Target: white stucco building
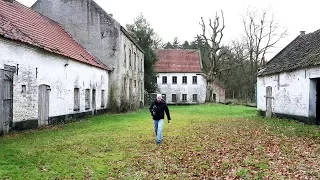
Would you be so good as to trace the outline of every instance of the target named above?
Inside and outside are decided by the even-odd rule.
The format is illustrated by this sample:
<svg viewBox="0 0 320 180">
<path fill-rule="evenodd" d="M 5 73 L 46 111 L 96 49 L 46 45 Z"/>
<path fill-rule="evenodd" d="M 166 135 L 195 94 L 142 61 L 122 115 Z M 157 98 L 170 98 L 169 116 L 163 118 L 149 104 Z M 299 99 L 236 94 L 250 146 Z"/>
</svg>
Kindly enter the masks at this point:
<svg viewBox="0 0 320 180">
<path fill-rule="evenodd" d="M 103 64 L 88 52 L 81 46 L 57 23 L 16 2 L 0 1 L 0 113 L 0 134 L 8 133 L 9 130 L 19 130 L 37 127 L 43 125 L 67 122 L 72 119 L 85 117 L 86 116 L 103 112 L 108 108 L 109 72 L 108 67 Z"/>
<path fill-rule="evenodd" d="M 257 80 L 257 106 L 259 111 L 269 117 L 273 116 L 294 118 L 307 123 L 315 123 L 320 124 L 320 73 L 320 32 L 319 30 L 309 34 L 303 32 L 290 43 L 272 59 L 259 72 Z"/>
<path fill-rule="evenodd" d="M 160 49 L 162 50 L 157 50 L 158 60 L 156 63 L 156 72 L 158 73 L 157 82 L 159 89 L 159 91 L 163 96 L 168 104 L 191 104 L 204 103 L 206 96 L 206 82 L 204 78 L 201 74 L 202 70 L 200 51 L 196 50 L 169 49 Z"/>
<path fill-rule="evenodd" d="M 110 106 L 119 110 L 130 104 L 129 107 L 136 108 L 143 105 L 144 101 L 144 52 L 124 28 L 113 17 L 113 15 L 106 12 L 96 3 L 92 0 L 78 0 L 74 1 L 56 0 L 37 0 L 32 7 L 34 10 L 48 17 L 62 25 L 69 34 L 80 44 L 111 69 L 110 78 Z"/>
</svg>

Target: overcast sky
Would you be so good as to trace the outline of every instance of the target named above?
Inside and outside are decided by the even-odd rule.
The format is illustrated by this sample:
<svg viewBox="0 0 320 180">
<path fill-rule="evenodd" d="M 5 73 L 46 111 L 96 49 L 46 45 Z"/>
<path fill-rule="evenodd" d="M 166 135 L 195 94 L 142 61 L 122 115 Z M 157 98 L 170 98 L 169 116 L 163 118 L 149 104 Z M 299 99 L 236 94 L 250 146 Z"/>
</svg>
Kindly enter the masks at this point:
<svg viewBox="0 0 320 180">
<path fill-rule="evenodd" d="M 224 35 L 224 43 L 227 44 L 233 39 L 240 39 L 243 32 L 242 16 L 249 5 L 258 9 L 267 9 L 274 14 L 276 21 L 283 27 L 287 28 L 287 37 L 282 40 L 278 45 L 279 48 L 273 50 L 267 57 L 268 60 L 297 36 L 299 35 L 299 31 L 306 31 L 307 34 L 320 28 L 320 21 L 315 20 L 320 17 L 320 0 L 196 0 L 163 0 L 159 1 L 151 0 L 94 0 L 108 13 L 112 13 L 115 19 L 123 25 L 133 22 L 133 19 L 141 13 L 147 18 L 153 28 L 165 42 L 170 41 L 175 37 L 179 38 L 180 42 L 187 40 L 192 41 L 195 36 L 201 32 L 201 28 L 199 22 L 201 17 L 207 18 L 209 17 L 213 18 L 216 11 L 224 10 L 225 22 L 226 27 Z M 21 3 L 30 6 L 36 1 L 34 0 L 17 0 Z"/>
</svg>

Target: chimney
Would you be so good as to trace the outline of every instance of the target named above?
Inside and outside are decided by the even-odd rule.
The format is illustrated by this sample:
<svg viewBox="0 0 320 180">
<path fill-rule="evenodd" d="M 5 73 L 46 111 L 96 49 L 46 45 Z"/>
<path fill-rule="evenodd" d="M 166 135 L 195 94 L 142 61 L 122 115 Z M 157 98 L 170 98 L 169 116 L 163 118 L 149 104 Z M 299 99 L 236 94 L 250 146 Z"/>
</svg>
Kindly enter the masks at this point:
<svg viewBox="0 0 320 180">
<path fill-rule="evenodd" d="M 13 0 L 3 0 L 6 2 L 13 3 L 15 1 Z"/>
<path fill-rule="evenodd" d="M 305 31 L 300 31 L 300 36 L 301 36 L 305 35 Z"/>
<path fill-rule="evenodd" d="M 112 17 L 113 17 L 113 14 L 108 14 Z"/>
</svg>

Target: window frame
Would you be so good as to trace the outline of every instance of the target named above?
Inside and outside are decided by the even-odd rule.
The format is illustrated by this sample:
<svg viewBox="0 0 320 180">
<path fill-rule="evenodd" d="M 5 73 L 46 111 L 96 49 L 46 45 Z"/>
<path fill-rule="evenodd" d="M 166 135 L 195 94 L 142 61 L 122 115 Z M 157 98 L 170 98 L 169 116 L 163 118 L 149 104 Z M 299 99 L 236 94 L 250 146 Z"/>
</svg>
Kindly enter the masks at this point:
<svg viewBox="0 0 320 180">
<path fill-rule="evenodd" d="M 80 111 L 80 88 L 74 88 L 74 111 Z M 76 89 L 78 93 L 77 95 L 76 93 Z"/>
<path fill-rule="evenodd" d="M 131 69 L 132 65 L 132 51 L 133 50 L 129 49 L 129 66 Z"/>
<path fill-rule="evenodd" d="M 172 97 L 171 101 L 173 102 L 177 102 L 177 94 L 172 94 L 172 95 L 171 99 Z M 174 99 L 174 97 L 175 97 L 175 98 Z"/>
<path fill-rule="evenodd" d="M 197 81 L 198 83 L 197 79 L 198 81 L 197 76 L 193 76 L 192 79 L 192 84 L 198 84 Z"/>
<path fill-rule="evenodd" d="M 187 84 L 187 76 L 182 76 L 182 84 Z M 184 80 L 185 80 L 185 81 L 184 82 Z"/>
<path fill-rule="evenodd" d="M 91 100 L 90 89 L 85 89 L 85 110 L 90 110 L 91 106 L 90 101 L 91 103 Z"/>
<path fill-rule="evenodd" d="M 177 84 L 177 76 L 172 76 L 172 84 Z"/>
<path fill-rule="evenodd" d="M 162 84 L 167 84 L 167 76 L 162 76 Z M 165 83 L 164 81 L 165 79 Z"/>
<path fill-rule="evenodd" d="M 193 94 L 192 97 L 192 102 L 198 102 L 198 94 Z M 196 98 L 195 99 L 195 97 L 196 97 Z"/>
<path fill-rule="evenodd" d="M 126 46 L 126 44 L 124 44 L 124 64 L 126 67 L 127 59 Z"/>
<path fill-rule="evenodd" d="M 105 91 L 103 88 L 101 91 L 101 108 L 104 108 L 105 106 Z"/>
<path fill-rule="evenodd" d="M 135 51 L 134 54 L 134 70 L 138 69 L 137 68 L 137 63 L 136 65 L 137 61 L 137 55 Z"/>
<path fill-rule="evenodd" d="M 183 102 L 187 102 L 187 94 L 182 94 L 182 100 Z M 185 96 L 185 100 L 184 98 Z"/>
</svg>

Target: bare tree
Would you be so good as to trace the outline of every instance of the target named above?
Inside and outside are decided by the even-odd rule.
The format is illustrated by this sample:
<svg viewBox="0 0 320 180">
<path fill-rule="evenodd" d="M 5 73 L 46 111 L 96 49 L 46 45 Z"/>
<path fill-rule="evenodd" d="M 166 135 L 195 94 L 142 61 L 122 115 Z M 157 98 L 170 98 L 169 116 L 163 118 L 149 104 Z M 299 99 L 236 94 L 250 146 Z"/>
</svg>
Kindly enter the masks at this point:
<svg viewBox="0 0 320 180">
<path fill-rule="evenodd" d="M 254 85 L 256 81 L 256 74 L 260 66 L 264 63 L 266 54 L 270 49 L 274 48 L 277 43 L 284 37 L 286 36 L 286 29 L 282 28 L 279 24 L 275 22 L 273 14 L 265 10 L 260 14 L 259 14 L 257 10 L 250 10 L 248 7 L 247 11 L 246 16 L 243 17 L 243 24 L 245 33 L 244 38 L 246 42 L 246 46 L 250 63 L 250 73 L 252 78 L 250 82 L 251 89 L 248 96 L 254 97 Z"/>
<path fill-rule="evenodd" d="M 217 76 L 221 71 L 221 64 L 223 57 L 225 53 L 226 52 L 222 51 L 223 47 L 221 44 L 222 39 L 224 35 L 223 32 L 225 25 L 223 13 L 223 11 L 221 11 L 221 20 L 220 17 L 217 12 L 214 19 L 209 18 L 208 21 L 208 27 L 206 24 L 202 16 L 201 18 L 201 22 L 199 23 L 202 28 L 202 33 L 199 35 L 197 35 L 197 40 L 202 42 L 207 51 L 207 57 L 203 57 L 203 60 L 207 62 L 204 63 L 207 65 L 206 70 L 204 76 L 206 78 L 207 82 L 208 93 L 206 99 L 208 101 L 212 101 L 213 93 L 213 86 L 214 82 L 218 80 Z"/>
</svg>

